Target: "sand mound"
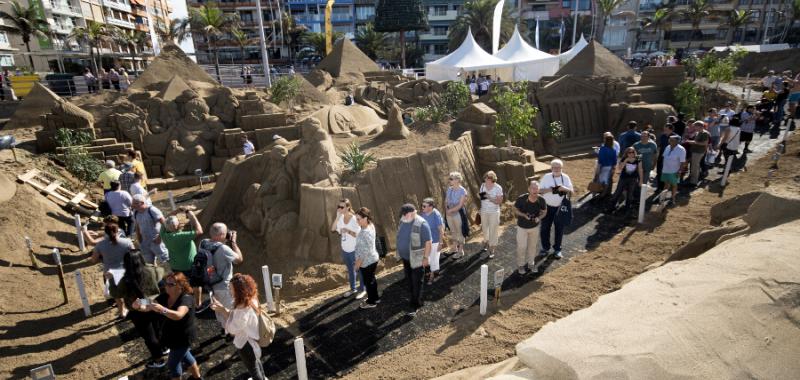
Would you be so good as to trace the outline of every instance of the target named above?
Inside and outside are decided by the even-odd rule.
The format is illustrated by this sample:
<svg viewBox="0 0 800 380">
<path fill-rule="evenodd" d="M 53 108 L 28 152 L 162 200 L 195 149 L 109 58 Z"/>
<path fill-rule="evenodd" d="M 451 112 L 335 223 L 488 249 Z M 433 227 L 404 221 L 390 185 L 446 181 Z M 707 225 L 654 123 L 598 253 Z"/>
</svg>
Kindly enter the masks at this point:
<svg viewBox="0 0 800 380">
<path fill-rule="evenodd" d="M 52 107 L 56 104 L 60 97 L 42 84 L 37 82 L 33 87 L 29 94 L 24 98 L 6 125 L 5 129 L 25 128 L 40 125 L 40 116 L 51 111 Z"/>
<path fill-rule="evenodd" d="M 185 91 L 191 89 L 187 83 L 179 76 L 175 75 L 168 82 L 164 88 L 160 91 L 158 96 L 165 101 L 174 101 L 178 97 Z"/>
<path fill-rule="evenodd" d="M 738 76 L 745 76 L 748 74 L 755 76 L 765 76 L 769 70 L 774 70 L 779 73 L 785 70 L 797 71 L 797 62 L 800 62 L 800 49 L 788 49 L 779 51 L 759 53 L 749 53 L 739 62 L 736 74 Z"/>
<path fill-rule="evenodd" d="M 344 73 L 362 73 L 381 70 L 377 64 L 365 54 L 347 38 L 342 38 L 334 44 L 332 51 L 317 65 L 317 68 L 328 72 L 334 77 L 338 77 Z"/>
<path fill-rule="evenodd" d="M 15 195 L 16 191 L 16 186 L 15 182 L 10 179 L 6 176 L 0 173 L 0 203 L 6 202 L 11 199 Z"/>
<path fill-rule="evenodd" d="M 330 104 L 328 97 L 317 89 L 314 85 L 307 80 L 301 74 L 296 74 L 296 76 L 300 81 L 300 88 L 298 94 L 294 99 L 294 105 L 303 105 L 315 103 L 319 105 L 323 105 Z"/>
<path fill-rule="evenodd" d="M 558 71 L 555 75 L 557 77 L 570 74 L 572 75 L 591 76 L 607 76 L 620 79 L 629 82 L 633 82 L 634 72 L 631 68 L 615 55 L 596 41 L 593 41 L 583 49 L 571 60 Z"/>
<path fill-rule="evenodd" d="M 794 245 L 800 230 L 800 222 L 795 221 L 745 237 L 740 237 L 722 244 L 696 259 L 672 263 L 642 274 L 616 292 L 603 296 L 592 306 L 546 326 L 530 338 L 516 345 L 517 356 L 529 369 L 509 374 L 518 378 L 649 378 L 796 378 L 800 370 L 800 361 L 794 360 L 796 349 L 800 344 L 800 331 L 797 327 L 797 318 L 800 312 L 797 301 L 800 296 L 800 258 Z"/>
<path fill-rule="evenodd" d="M 351 106 L 337 105 L 327 106 L 315 112 L 312 116 L 317 118 L 322 124 L 323 128 L 333 135 L 351 133 L 358 136 L 362 136 L 370 133 L 376 128 L 386 124 L 386 121 L 382 119 L 370 108 L 360 105 L 355 104 Z"/>
<path fill-rule="evenodd" d="M 204 82 L 216 85 L 217 82 L 198 65 L 193 61 L 177 46 L 173 44 L 168 44 L 162 48 L 160 53 L 147 68 L 137 80 L 133 82 L 129 89 L 135 91 L 142 91 L 153 85 L 163 82 L 165 78 L 170 78 L 177 75 L 186 81 L 190 80 L 195 81 Z"/>
</svg>

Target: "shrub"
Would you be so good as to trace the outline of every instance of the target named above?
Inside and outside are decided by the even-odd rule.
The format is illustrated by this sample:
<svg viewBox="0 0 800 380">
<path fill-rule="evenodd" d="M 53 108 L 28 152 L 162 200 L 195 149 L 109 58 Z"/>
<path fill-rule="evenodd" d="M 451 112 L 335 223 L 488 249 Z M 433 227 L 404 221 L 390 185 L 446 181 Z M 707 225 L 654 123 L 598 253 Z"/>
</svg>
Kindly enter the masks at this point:
<svg viewBox="0 0 800 380">
<path fill-rule="evenodd" d="M 415 120 L 423 121 L 427 121 L 437 123 L 444 121 L 448 119 L 448 115 L 447 111 L 444 107 L 432 105 L 433 106 L 429 106 L 421 107 L 417 108 L 415 112 Z"/>
<path fill-rule="evenodd" d="M 454 118 L 471 103 L 471 96 L 469 88 L 463 81 L 450 81 L 446 87 L 442 99 L 443 106 L 446 110 L 448 116 Z"/>
<path fill-rule="evenodd" d="M 271 94 L 270 100 L 275 104 L 279 104 L 285 101 L 290 102 L 298 95 L 300 87 L 300 80 L 295 76 L 291 75 L 282 76 L 274 81 L 270 90 Z"/>
<path fill-rule="evenodd" d="M 685 114 L 688 118 L 696 116 L 700 108 L 702 102 L 700 89 L 692 82 L 688 81 L 684 81 L 674 89 L 675 105 L 679 112 Z"/>
<path fill-rule="evenodd" d="M 536 132 L 533 126 L 533 122 L 538 110 L 529 103 L 527 99 L 527 82 L 521 82 L 516 84 L 508 84 L 507 86 L 497 89 L 493 96 L 493 100 L 497 105 L 497 119 L 495 131 L 495 138 L 499 142 L 504 140 L 509 146 L 513 140 L 518 139 L 531 135 L 536 136 Z"/>
<path fill-rule="evenodd" d="M 56 144 L 60 147 L 64 148 L 63 155 L 56 157 L 63 162 L 66 170 L 82 183 L 84 189 L 95 182 L 100 173 L 104 170 L 104 166 L 100 161 L 89 155 L 84 145 L 90 143 L 92 139 L 91 135 L 84 131 L 79 131 L 62 128 L 57 130 L 55 136 Z"/>
<path fill-rule="evenodd" d="M 563 126 L 561 122 L 556 120 L 549 123 L 547 127 L 545 128 L 544 133 L 545 136 L 555 139 L 556 141 L 560 141 L 563 136 Z"/>
<path fill-rule="evenodd" d="M 371 153 L 363 152 L 355 141 L 349 145 L 345 151 L 340 154 L 340 157 L 347 168 L 354 173 L 360 172 L 365 168 L 368 163 L 376 161 L 376 158 Z"/>
</svg>

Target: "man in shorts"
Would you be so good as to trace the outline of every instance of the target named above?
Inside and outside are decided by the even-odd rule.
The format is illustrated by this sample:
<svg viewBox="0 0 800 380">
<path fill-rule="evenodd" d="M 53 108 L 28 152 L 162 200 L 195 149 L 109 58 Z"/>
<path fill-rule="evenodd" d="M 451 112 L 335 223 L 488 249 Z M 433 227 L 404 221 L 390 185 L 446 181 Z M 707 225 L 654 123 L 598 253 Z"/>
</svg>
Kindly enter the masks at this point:
<svg viewBox="0 0 800 380">
<path fill-rule="evenodd" d="M 681 173 L 685 172 L 687 163 L 686 160 L 686 150 L 679 144 L 680 138 L 678 135 L 673 135 L 669 137 L 669 144 L 665 149 L 663 155 L 663 162 L 662 173 L 660 178 L 663 183 L 671 189 L 671 193 L 672 197 L 670 202 L 674 202 L 677 195 L 677 191 L 680 174 Z"/>
</svg>

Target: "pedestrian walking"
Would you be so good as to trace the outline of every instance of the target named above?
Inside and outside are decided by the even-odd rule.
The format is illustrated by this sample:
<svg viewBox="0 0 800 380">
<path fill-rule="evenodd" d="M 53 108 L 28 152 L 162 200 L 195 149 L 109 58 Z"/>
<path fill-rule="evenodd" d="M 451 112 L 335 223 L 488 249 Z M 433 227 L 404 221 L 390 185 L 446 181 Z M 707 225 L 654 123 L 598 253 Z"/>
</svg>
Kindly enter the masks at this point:
<svg viewBox="0 0 800 380">
<path fill-rule="evenodd" d="M 643 175 L 643 180 L 642 184 L 649 184 L 650 182 L 651 173 L 655 165 L 658 160 L 659 152 L 658 146 L 653 142 L 649 133 L 642 133 L 639 142 L 635 143 L 633 147 L 641 160 Z"/>
<path fill-rule="evenodd" d="M 431 231 L 426 221 L 418 215 L 414 206 L 410 204 L 404 204 L 400 210 L 400 221 L 397 233 L 396 244 L 396 250 L 403 262 L 404 272 L 410 295 L 410 309 L 408 316 L 412 317 L 416 316 L 417 310 L 423 306 L 423 287 L 424 267 L 428 266 L 431 247 Z"/>
<path fill-rule="evenodd" d="M 224 327 L 228 334 L 233 335 L 233 344 L 236 348 L 243 363 L 247 369 L 251 379 L 256 380 L 265 380 L 266 376 L 260 359 L 262 352 L 258 342 L 260 337 L 259 330 L 259 321 L 258 310 L 260 306 L 258 300 L 258 288 L 253 278 L 248 274 L 235 273 L 232 277 L 230 283 L 230 290 L 234 300 L 232 309 L 225 308 L 219 301 L 212 300 L 211 308 L 225 317 Z"/>
<path fill-rule="evenodd" d="M 691 154 L 691 160 L 689 184 L 693 186 L 697 186 L 699 182 L 700 176 L 703 169 L 705 154 L 708 148 L 710 140 L 711 140 L 710 135 L 705 129 L 704 121 L 697 121 L 692 124 L 695 133 L 693 139 L 687 141 Z"/>
<path fill-rule="evenodd" d="M 205 310 L 208 306 L 202 307 L 202 284 L 191 283 L 191 270 L 197 251 L 195 243 L 196 238 L 204 233 L 202 226 L 192 210 L 179 209 L 178 212 L 183 212 L 191 228 L 185 229 L 176 215 L 172 215 L 166 218 L 165 222 L 161 227 L 159 234 L 169 254 L 169 264 L 172 271 L 182 273 L 188 278 L 194 289 L 195 307 L 196 312 L 200 313 Z"/>
<path fill-rule="evenodd" d="M 435 200 L 431 197 L 423 199 L 422 208 L 421 216 L 427 222 L 431 232 L 431 251 L 429 261 L 429 271 L 427 281 L 427 285 L 431 285 L 440 277 L 440 252 L 444 247 L 445 230 L 443 218 L 440 212 L 435 206 Z"/>
<path fill-rule="evenodd" d="M 659 152 L 657 160 L 656 173 L 657 192 L 661 191 L 664 187 L 664 183 L 661 179 L 661 175 L 663 172 L 663 154 L 665 150 L 669 145 L 669 137 L 674 134 L 673 126 L 669 123 L 665 125 L 659 138 L 658 144 Z"/>
<path fill-rule="evenodd" d="M 87 86 L 88 93 L 93 93 L 97 92 L 97 78 L 94 76 L 89 68 L 86 68 L 83 75 L 85 82 Z"/>
<path fill-rule="evenodd" d="M 229 231 L 227 227 L 224 223 L 214 223 L 211 227 L 209 233 L 209 239 L 205 239 L 201 241 L 197 254 L 202 254 L 212 258 L 208 261 L 206 270 L 211 280 L 210 289 L 213 293 L 210 297 L 213 297 L 227 309 L 233 308 L 233 298 L 229 289 L 229 284 L 233 275 L 233 264 L 239 264 L 243 262 L 243 255 L 237 243 L 237 235 L 236 231 Z M 224 326 L 225 320 L 224 315 L 218 312 L 216 314 L 217 320 Z"/>
<path fill-rule="evenodd" d="M 547 205 L 547 212 L 542 221 L 540 231 L 542 247 L 539 256 L 546 256 L 551 248 L 550 239 L 552 227 L 553 231 L 553 257 L 556 259 L 562 259 L 562 244 L 565 225 L 557 216 L 559 209 L 565 202 L 565 198 L 573 194 L 574 188 L 569 176 L 563 172 L 564 162 L 558 159 L 551 160 L 551 172 L 544 175 L 539 185 L 541 194 Z"/>
<path fill-rule="evenodd" d="M 117 180 L 120 184 L 120 189 L 132 195 L 130 189 L 131 185 L 134 181 L 135 172 L 134 174 L 133 167 L 128 163 L 123 163 L 120 168 L 121 173 Z"/>
<path fill-rule="evenodd" d="M 367 300 L 360 307 L 364 309 L 372 308 L 376 307 L 380 299 L 378 291 L 378 285 L 375 273 L 379 259 L 379 255 L 376 249 L 376 233 L 374 225 L 372 221 L 371 211 L 365 207 L 361 207 L 355 214 L 360 230 L 357 237 L 355 252 L 356 256 L 355 266 L 359 268 L 362 280 L 365 285 L 367 294 Z"/>
<path fill-rule="evenodd" d="M 669 136 L 669 144 L 664 151 L 663 160 L 663 166 L 662 173 L 660 178 L 671 191 L 672 197 L 669 202 L 673 204 L 677 195 L 677 187 L 680 174 L 686 171 L 686 150 L 679 144 L 680 136 L 676 135 Z"/>
<path fill-rule="evenodd" d="M 537 273 L 536 265 L 537 249 L 540 236 L 540 224 L 543 218 L 547 216 L 548 208 L 545 199 L 539 196 L 540 187 L 538 182 L 534 180 L 530 182 L 528 192 L 519 196 L 514 203 L 514 212 L 517 219 L 516 248 L 516 262 L 519 274 L 525 274 L 529 272 Z"/>
<path fill-rule="evenodd" d="M 147 263 L 164 266 L 168 266 L 169 254 L 159 235 L 161 228 L 165 221 L 163 214 L 157 207 L 147 204 L 147 200 L 142 194 L 138 194 L 132 197 L 132 207 L 134 211 L 134 218 L 136 225 L 136 237 L 143 255 Z M 168 267 L 164 271 L 169 272 Z"/>
<path fill-rule="evenodd" d="M 100 173 L 97 180 L 101 185 L 103 189 L 105 195 L 110 190 L 112 181 L 118 181 L 121 174 L 121 172 L 116 169 L 116 163 L 112 160 L 106 160 L 105 163 L 106 170 Z"/>
<path fill-rule="evenodd" d="M 481 220 L 481 227 L 484 237 L 484 246 L 482 251 L 488 251 L 488 257 L 493 259 L 498 243 L 501 206 L 503 201 L 503 189 L 497 182 L 497 174 L 493 171 L 488 171 L 484 176 L 484 183 L 481 185 L 479 194 L 481 202 L 480 214 Z"/>
<path fill-rule="evenodd" d="M 730 157 L 736 158 L 739 153 L 739 148 L 741 140 L 741 130 L 737 123 L 731 123 L 730 125 L 722 135 L 720 139 L 720 143 L 718 147 L 724 159 L 723 166 L 726 166 Z"/>
<path fill-rule="evenodd" d="M 357 299 L 361 299 L 366 296 L 363 279 L 359 276 L 358 268 L 355 264 L 356 260 L 355 257 L 356 239 L 360 231 L 360 227 L 355 217 L 352 209 L 352 205 L 349 199 L 345 198 L 338 202 L 336 213 L 336 217 L 332 224 L 331 230 L 341 235 L 341 256 L 347 270 L 347 273 L 350 289 L 344 293 L 343 297 L 348 297 L 355 294 Z M 358 287 L 356 287 L 356 282 L 357 278 L 359 283 Z"/>
<path fill-rule="evenodd" d="M 108 73 L 107 76 L 108 79 L 115 90 L 120 91 L 120 77 L 117 71 L 113 68 L 111 68 Z"/>
<path fill-rule="evenodd" d="M 133 236 L 134 228 L 133 219 L 131 215 L 132 199 L 130 194 L 120 189 L 121 185 L 118 181 L 112 181 L 110 191 L 104 194 L 104 198 L 111 210 L 111 214 L 117 217 L 119 226 L 127 237 Z"/>
<path fill-rule="evenodd" d="M 119 224 L 112 222 L 106 222 L 104 228 L 105 236 L 95 247 L 92 252 L 91 262 L 102 262 L 103 266 L 104 276 L 110 296 L 114 299 L 118 310 L 118 315 L 120 319 L 124 319 L 127 315 L 127 310 L 121 295 L 118 291 L 118 284 L 119 276 L 124 270 L 124 258 L 127 253 L 134 249 L 134 245 L 129 238 L 121 237 L 120 234 Z"/>
<path fill-rule="evenodd" d="M 142 181 L 144 180 L 144 176 L 139 172 L 135 172 L 133 175 L 133 180 L 130 185 L 129 189 L 129 193 L 133 196 L 140 195 L 145 198 L 146 204 L 151 207 L 152 201 L 150 197 L 152 193 L 153 194 L 158 190 L 154 188 L 148 192 L 143 186 Z"/>
<path fill-rule="evenodd" d="M 641 160 L 639 158 L 634 147 L 630 147 L 625 150 L 623 157 L 618 165 L 619 179 L 616 189 L 612 197 L 609 209 L 610 212 L 616 211 L 620 198 L 624 192 L 625 198 L 625 208 L 629 213 L 633 208 L 637 185 L 644 182 L 644 173 Z"/>
<path fill-rule="evenodd" d="M 460 172 L 451 172 L 449 175 L 449 186 L 447 190 L 445 199 L 446 213 L 446 226 L 450 231 L 450 242 L 452 245 L 451 249 L 455 249 L 454 254 L 455 260 L 464 256 L 464 249 L 465 239 L 468 234 L 467 215 L 465 207 L 467 196 L 467 191 L 461 184 L 463 178 Z"/>
<path fill-rule="evenodd" d="M 595 174 L 598 182 L 604 185 L 604 190 L 602 194 L 604 196 L 611 193 L 613 169 L 617 162 L 618 155 L 614 148 L 614 141 L 613 136 L 608 135 L 604 135 L 604 142 L 598 152 L 598 156 Z"/>
<path fill-rule="evenodd" d="M 641 133 L 637 132 L 638 123 L 635 121 L 629 121 L 627 126 L 628 130 L 620 135 L 618 141 L 620 145 L 620 149 L 624 151 L 629 147 L 640 141 L 641 137 Z"/>
<path fill-rule="evenodd" d="M 128 317 L 143 340 L 150 354 L 150 359 L 146 364 L 146 368 L 162 368 L 167 363 L 163 358 L 166 354 L 158 336 L 161 325 L 159 318 L 154 314 L 146 312 L 146 305 L 154 301 L 159 294 L 158 283 L 160 279 L 154 266 L 146 264 L 140 252 L 136 251 L 130 251 L 124 257 L 124 266 L 125 272 L 118 287 L 119 293 L 129 310 Z"/>
<path fill-rule="evenodd" d="M 144 163 L 140 158 L 138 153 L 133 149 L 126 149 L 126 158 L 127 162 L 131 165 L 134 173 L 139 173 L 141 177 L 141 185 L 143 188 L 147 188 L 148 177 L 146 172 Z"/>
</svg>

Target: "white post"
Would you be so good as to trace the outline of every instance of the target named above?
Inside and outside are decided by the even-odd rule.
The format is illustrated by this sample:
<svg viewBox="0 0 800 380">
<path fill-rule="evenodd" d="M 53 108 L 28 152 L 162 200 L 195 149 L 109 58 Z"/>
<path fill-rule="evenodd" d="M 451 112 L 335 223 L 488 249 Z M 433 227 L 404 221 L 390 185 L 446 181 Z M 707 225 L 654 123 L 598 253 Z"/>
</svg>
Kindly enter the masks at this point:
<svg viewBox="0 0 800 380">
<path fill-rule="evenodd" d="M 480 298 L 480 314 L 485 316 L 487 307 L 488 277 L 488 266 L 485 264 L 481 265 L 480 290 L 481 291 Z"/>
<path fill-rule="evenodd" d="M 75 222 L 76 232 L 78 243 L 79 248 L 82 253 L 85 249 L 85 245 L 84 238 L 82 232 L 82 228 L 80 216 L 79 214 L 75 214 L 74 217 Z"/>
<path fill-rule="evenodd" d="M 638 222 L 639 224 L 643 223 L 644 219 L 645 211 L 645 205 L 647 196 L 647 192 L 649 188 L 650 187 L 646 184 L 641 184 L 639 207 Z"/>
<path fill-rule="evenodd" d="M 294 341 L 294 346 L 296 359 L 298 380 L 307 380 L 308 378 L 306 365 L 305 354 L 304 346 L 302 338 L 296 338 Z"/>
<path fill-rule="evenodd" d="M 725 167 L 723 176 L 720 183 L 722 187 L 726 186 L 728 177 L 730 172 L 734 157 L 733 155 L 728 158 L 728 159 Z"/>
<path fill-rule="evenodd" d="M 75 270 L 75 278 L 82 304 L 84 313 L 86 317 L 89 317 L 91 314 L 88 298 L 85 291 L 84 284 L 80 270 Z"/>
<path fill-rule="evenodd" d="M 268 310 L 273 312 L 276 310 L 271 289 L 272 289 L 271 282 L 271 278 L 268 266 L 264 265 L 262 268 L 263 283 L 267 302 Z"/>
<path fill-rule="evenodd" d="M 258 23 L 260 40 L 259 44 L 261 49 L 262 61 L 262 66 L 265 77 L 266 83 L 266 87 L 269 88 L 271 87 L 271 80 L 269 70 L 269 64 L 267 51 L 266 46 L 266 40 L 264 31 L 263 18 L 263 14 L 260 0 L 256 0 L 256 7 L 258 15 Z"/>
<path fill-rule="evenodd" d="M 169 191 L 167 192 L 169 201 L 172 211 L 175 211 L 177 208 L 174 199 L 172 191 Z"/>
</svg>

